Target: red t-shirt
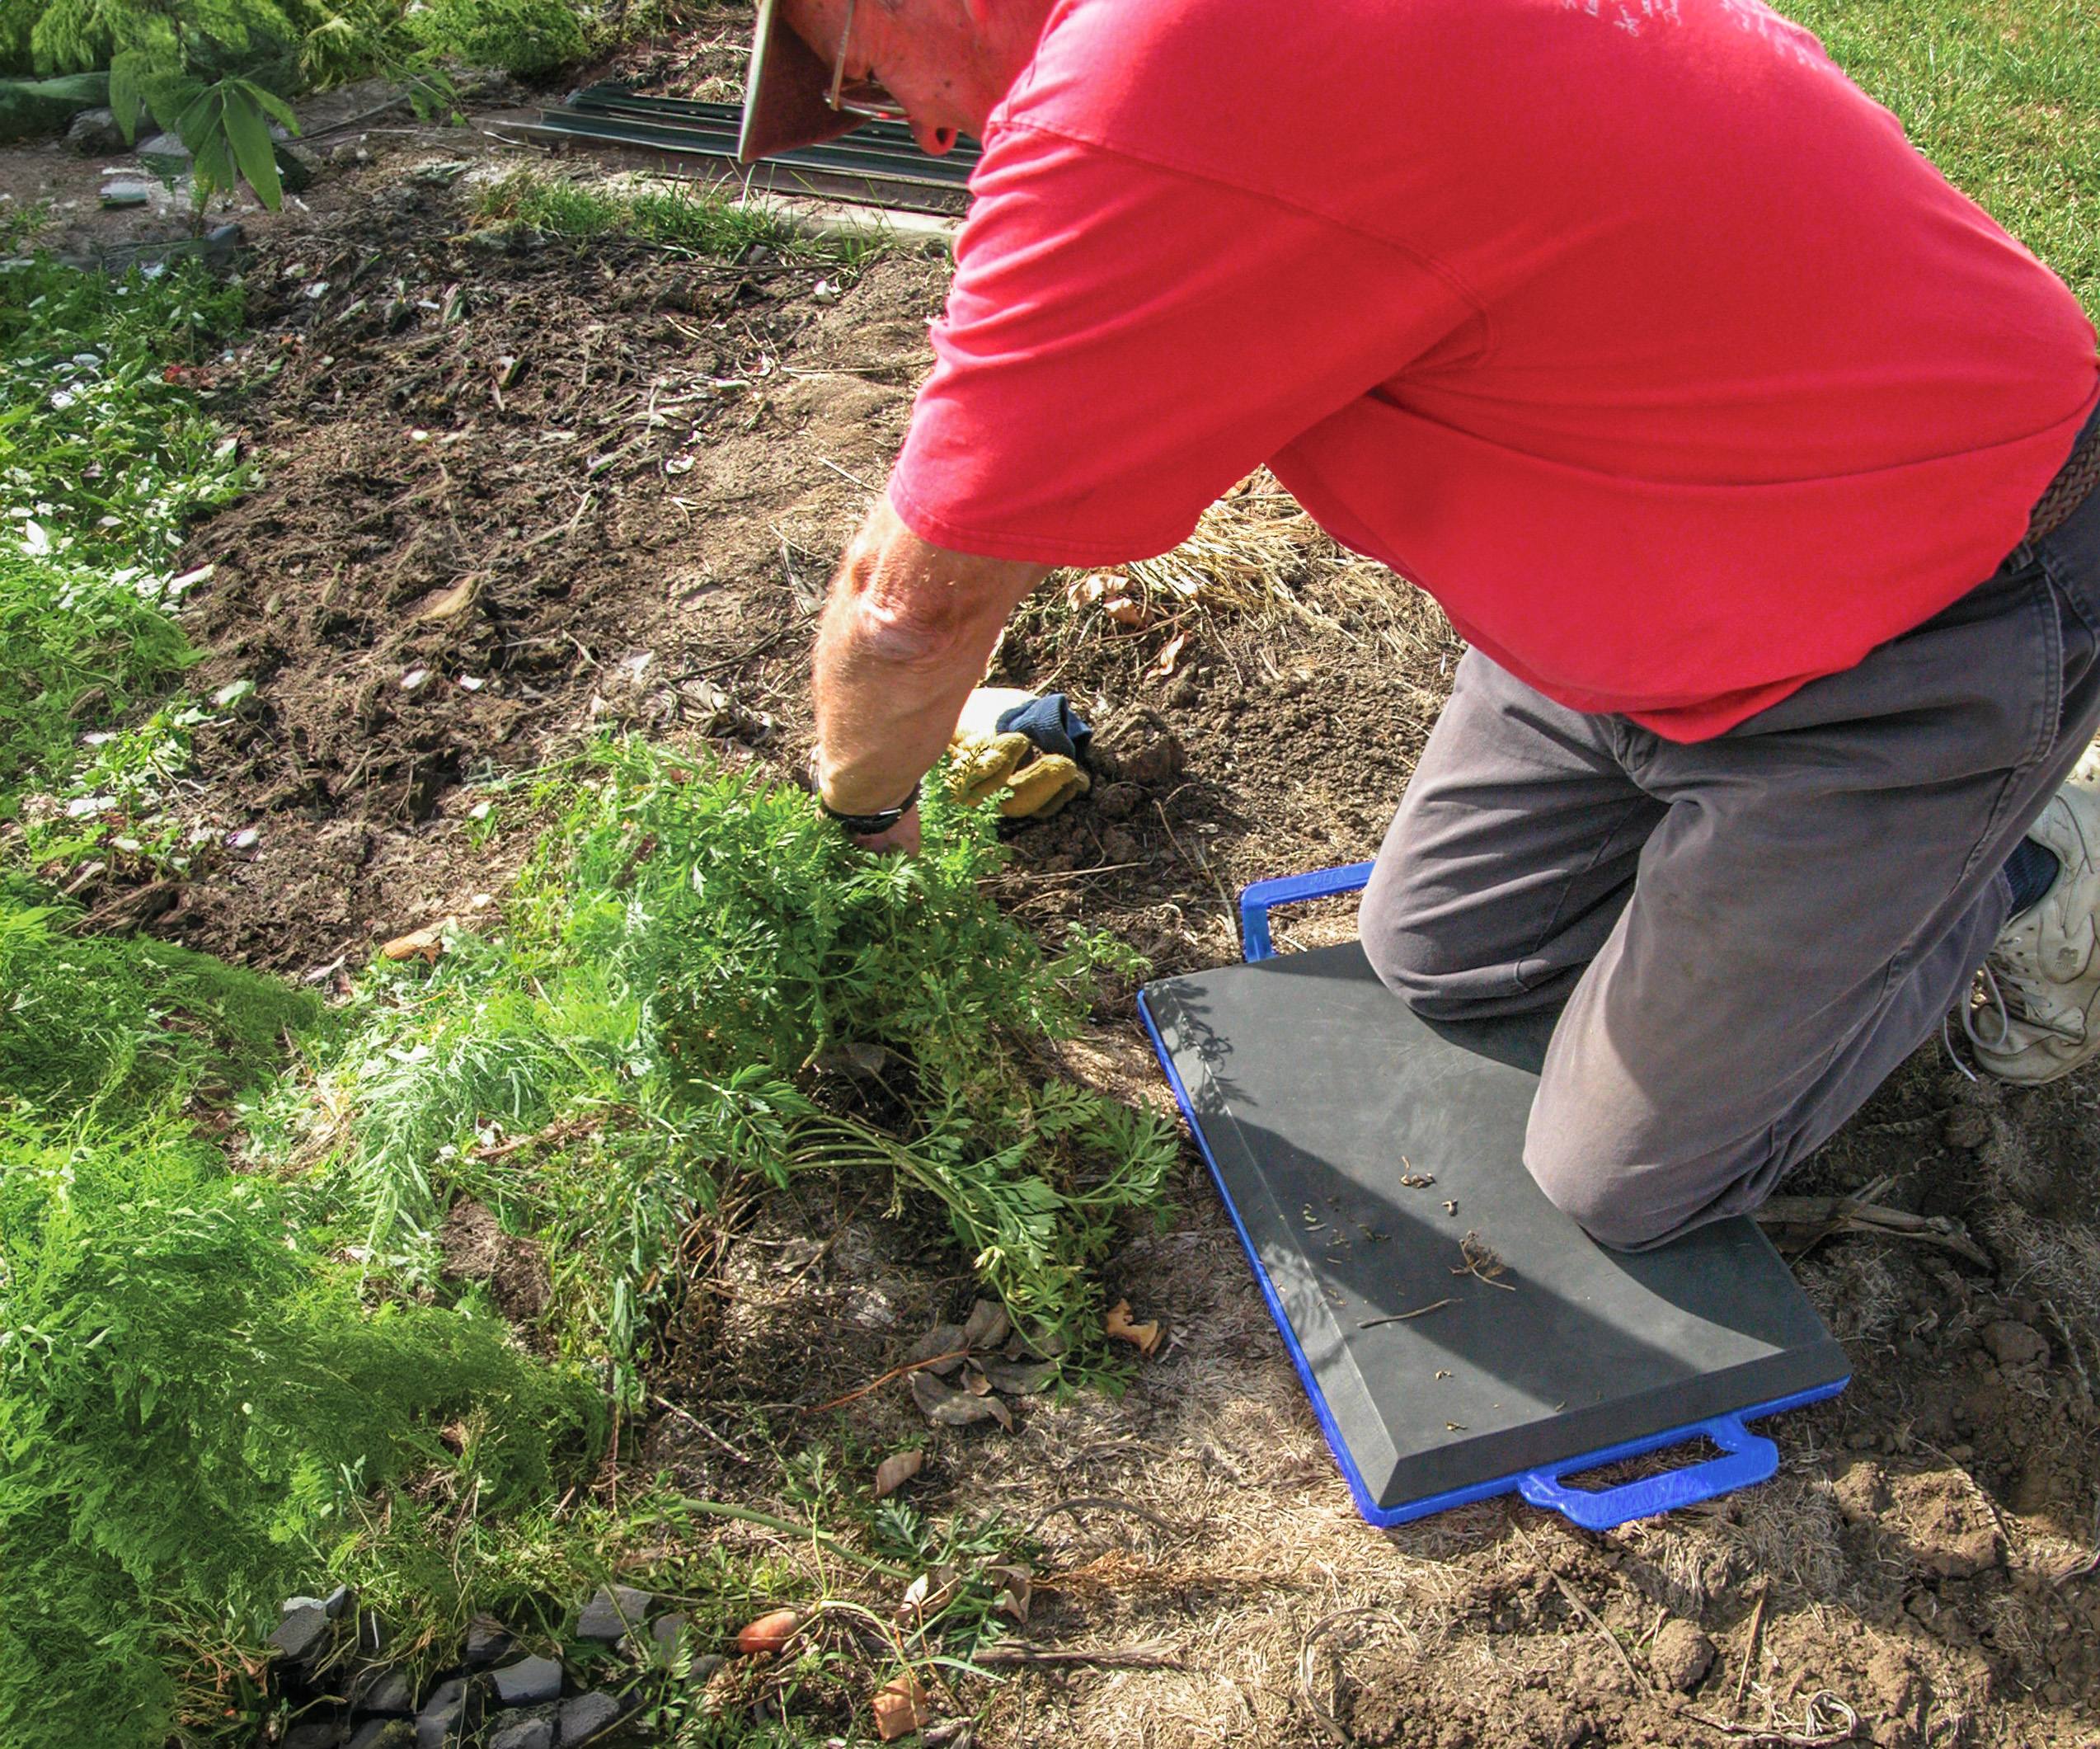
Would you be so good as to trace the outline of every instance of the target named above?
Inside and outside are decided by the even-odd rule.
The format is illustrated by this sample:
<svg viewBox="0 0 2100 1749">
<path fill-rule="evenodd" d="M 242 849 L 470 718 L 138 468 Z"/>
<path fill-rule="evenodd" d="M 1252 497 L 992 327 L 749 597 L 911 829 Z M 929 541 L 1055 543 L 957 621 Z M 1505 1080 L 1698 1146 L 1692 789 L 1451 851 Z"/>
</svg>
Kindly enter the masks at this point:
<svg viewBox="0 0 2100 1749">
<path fill-rule="evenodd" d="M 1172 548 L 1220 491 L 1264 461 L 1333 534 L 1427 588 L 1471 642 L 1572 708 L 1624 712 L 1675 741 L 1708 738 L 1931 616 L 1996 568 L 2100 396 L 2093 331 L 2065 287 L 1935 172 L 1806 32 L 1749 0 L 1063 0 L 1027 69 L 991 119 L 931 375 L 889 489 L 898 514 L 925 539 L 973 554 L 1068 566 L 1119 562 Z"/>
</svg>

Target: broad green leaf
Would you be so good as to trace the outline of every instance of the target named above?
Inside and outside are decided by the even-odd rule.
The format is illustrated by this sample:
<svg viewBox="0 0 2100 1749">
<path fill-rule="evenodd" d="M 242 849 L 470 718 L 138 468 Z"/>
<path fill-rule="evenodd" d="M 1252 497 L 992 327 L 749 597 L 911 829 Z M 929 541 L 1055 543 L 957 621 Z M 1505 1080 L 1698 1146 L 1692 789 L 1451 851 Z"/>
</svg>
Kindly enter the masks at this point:
<svg viewBox="0 0 2100 1749">
<path fill-rule="evenodd" d="M 229 79 L 222 84 L 222 110 L 226 134 L 240 170 L 266 209 L 275 211 L 281 205 L 281 189 L 267 120 L 251 93 L 258 89 L 246 81 Z"/>
</svg>

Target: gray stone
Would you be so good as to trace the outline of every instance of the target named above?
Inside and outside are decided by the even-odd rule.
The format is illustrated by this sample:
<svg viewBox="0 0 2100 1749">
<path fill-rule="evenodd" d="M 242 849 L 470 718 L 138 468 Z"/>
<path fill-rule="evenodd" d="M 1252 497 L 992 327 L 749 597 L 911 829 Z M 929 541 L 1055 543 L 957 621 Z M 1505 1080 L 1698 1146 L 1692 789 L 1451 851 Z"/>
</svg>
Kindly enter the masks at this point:
<svg viewBox="0 0 2100 1749">
<path fill-rule="evenodd" d="M 66 143 L 83 157 L 107 156 L 124 150 L 126 143 L 111 109 L 106 107 L 82 110 L 75 115 L 67 129 Z"/>
<path fill-rule="evenodd" d="M 696 1656 L 692 1661 L 688 1676 L 688 1686 L 697 1689 L 702 1687 L 720 1671 L 726 1666 L 729 1661 L 724 1655 L 710 1653 Z"/>
<path fill-rule="evenodd" d="M 288 1616 L 302 1609 L 326 1610 L 326 1606 L 323 1599 L 304 1596 L 289 1597 L 280 1605 L 280 1615 Z"/>
<path fill-rule="evenodd" d="M 1665 1686 L 1678 1693 L 1688 1693 L 1696 1687 L 1712 1664 L 1716 1652 L 1712 1641 L 1693 1624 L 1675 1617 L 1665 1622 L 1654 1638 L 1648 1656 L 1651 1667 Z"/>
<path fill-rule="evenodd" d="M 619 1640 L 631 1626 L 637 1625 L 646 1620 L 651 1600 L 648 1593 L 627 1587 L 601 1587 L 585 1608 L 578 1622 L 578 1637 L 609 1643 Z"/>
<path fill-rule="evenodd" d="M 471 1668 L 482 1668 L 493 1664 L 506 1655 L 511 1647 L 513 1637 L 507 1627 L 491 1616 L 476 1615 L 470 1623 L 465 1651 L 465 1662 Z"/>
<path fill-rule="evenodd" d="M 190 155 L 178 134 L 163 131 L 139 143 L 136 149 L 142 155 L 151 154 L 157 157 L 188 158 Z"/>
<path fill-rule="evenodd" d="M 553 1718 L 543 1716 L 507 1721 L 500 1726 L 491 1737 L 489 1749 L 556 1749 L 557 1724 Z"/>
<path fill-rule="evenodd" d="M 343 1742 L 345 1726 L 341 1719 L 309 1719 L 293 1727 L 282 1741 L 282 1749 L 336 1749 Z"/>
<path fill-rule="evenodd" d="M 416 1749 L 449 1749 L 449 1746 L 463 1742 L 472 1724 L 472 1695 L 467 1679 L 456 1676 L 438 1685 L 416 1719 Z"/>
<path fill-rule="evenodd" d="M 397 1669 L 381 1672 L 357 1704 L 361 1711 L 389 1716 L 406 1715 L 415 1712 L 415 1695 L 413 1685 L 406 1671 Z"/>
<path fill-rule="evenodd" d="M 414 1726 L 404 1718 L 370 1719 L 359 1727 L 350 1742 L 347 1749 L 414 1749 L 416 1737 Z"/>
<path fill-rule="evenodd" d="M 621 1705 L 614 1697 L 600 1690 L 579 1695 L 564 1703 L 561 1709 L 558 1742 L 561 1749 L 574 1749 L 596 1738 L 617 1722 L 622 1714 Z"/>
<path fill-rule="evenodd" d="M 303 1606 L 286 1615 L 278 1627 L 267 1639 L 279 1656 L 295 1662 L 312 1660 L 326 1648 L 332 1632 L 332 1624 L 319 1606 Z"/>
<path fill-rule="evenodd" d="M 342 1619 L 350 1613 L 355 1605 L 355 1592 L 346 1586 L 337 1587 L 329 1596 L 322 1606 L 325 1613 L 331 1620 Z"/>
<path fill-rule="evenodd" d="M 500 1704 L 506 1707 L 526 1705 L 555 1699 L 560 1695 L 563 1677 L 562 1667 L 555 1660 L 542 1657 L 529 1657 L 514 1664 L 495 1670 L 491 1676 Z"/>
<path fill-rule="evenodd" d="M 672 1613 L 660 1617 L 651 1624 L 650 1632 L 656 1644 L 666 1657 L 674 1655 L 686 1626 L 686 1619 L 682 1614 Z"/>
</svg>

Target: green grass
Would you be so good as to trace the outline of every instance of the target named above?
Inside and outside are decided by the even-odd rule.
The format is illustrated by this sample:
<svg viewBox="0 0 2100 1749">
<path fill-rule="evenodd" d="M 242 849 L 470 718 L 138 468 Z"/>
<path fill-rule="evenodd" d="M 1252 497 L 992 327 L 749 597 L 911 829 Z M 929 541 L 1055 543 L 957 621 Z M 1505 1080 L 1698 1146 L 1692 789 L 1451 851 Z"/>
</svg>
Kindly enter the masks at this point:
<svg viewBox="0 0 2100 1749">
<path fill-rule="evenodd" d="M 1849 76 L 1900 119 L 1911 139 L 1938 167 L 2065 280 L 2095 319 L 2100 319 L 2100 9 L 2089 0 L 2053 0 L 2020 6 L 2006 0 L 1778 0 L 1779 9 L 1816 32 Z"/>
<path fill-rule="evenodd" d="M 618 234 L 693 254 L 733 259 L 755 245 L 792 256 L 851 265 L 863 260 L 874 245 L 810 237 L 783 218 L 762 209 L 739 208 L 709 194 L 692 194 L 678 184 L 640 188 L 580 182 L 525 168 L 484 189 L 477 205 L 480 216 L 487 221 L 525 226 L 548 235 L 579 242 Z"/>
</svg>

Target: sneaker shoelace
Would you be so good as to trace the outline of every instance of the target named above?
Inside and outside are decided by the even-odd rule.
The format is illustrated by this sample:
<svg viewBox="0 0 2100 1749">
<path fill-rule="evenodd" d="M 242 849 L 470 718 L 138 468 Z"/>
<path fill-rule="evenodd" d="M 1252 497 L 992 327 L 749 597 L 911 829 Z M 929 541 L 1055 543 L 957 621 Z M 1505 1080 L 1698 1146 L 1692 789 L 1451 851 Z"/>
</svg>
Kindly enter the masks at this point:
<svg viewBox="0 0 2100 1749">
<path fill-rule="evenodd" d="M 1993 966 L 1987 962 L 1977 971 L 1982 1000 L 1971 999 L 1961 1008 L 1961 1023 L 1973 1046 L 1985 1052 L 2002 1052 L 2010 1042 L 2013 1025 L 2017 1022 L 2073 1043 L 2084 1042 L 2084 1027 L 2040 1016 L 2029 998 L 2027 980 L 2008 970 L 2003 986 Z M 1999 1020 L 1996 1037 L 1986 1039 L 1978 1029 L 1977 1016 L 1994 1013 Z"/>
</svg>

